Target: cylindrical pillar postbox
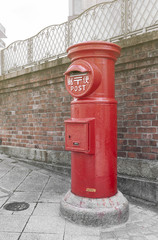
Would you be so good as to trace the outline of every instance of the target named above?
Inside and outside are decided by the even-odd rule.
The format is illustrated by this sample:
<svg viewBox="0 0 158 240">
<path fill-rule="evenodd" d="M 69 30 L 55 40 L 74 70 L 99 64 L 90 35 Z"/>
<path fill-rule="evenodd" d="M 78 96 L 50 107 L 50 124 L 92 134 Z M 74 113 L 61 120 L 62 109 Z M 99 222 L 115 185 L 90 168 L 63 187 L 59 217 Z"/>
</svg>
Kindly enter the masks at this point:
<svg viewBox="0 0 158 240">
<path fill-rule="evenodd" d="M 120 54 L 120 47 L 115 44 L 99 41 L 92 41 L 74 45 L 68 48 L 68 57 L 71 59 L 72 63 L 65 73 L 65 82 L 67 90 L 74 98 L 71 104 L 71 118 L 65 121 L 65 149 L 71 151 L 71 195 L 86 199 L 108 199 L 117 195 L 117 102 L 115 98 L 114 65 L 117 58 Z M 67 196 L 64 205 L 69 198 L 68 196 Z M 61 209 L 63 209 L 63 205 L 61 203 Z"/>
</svg>

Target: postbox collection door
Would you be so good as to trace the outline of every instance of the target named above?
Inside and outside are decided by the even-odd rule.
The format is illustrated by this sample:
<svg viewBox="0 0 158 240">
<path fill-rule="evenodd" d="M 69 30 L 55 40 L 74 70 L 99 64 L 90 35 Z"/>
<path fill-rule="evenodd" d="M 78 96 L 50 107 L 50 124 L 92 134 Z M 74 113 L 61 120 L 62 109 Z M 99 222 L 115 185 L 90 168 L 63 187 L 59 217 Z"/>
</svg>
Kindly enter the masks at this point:
<svg viewBox="0 0 158 240">
<path fill-rule="evenodd" d="M 66 148 L 67 150 L 83 152 L 87 152 L 89 148 L 88 139 L 88 123 L 83 123 L 71 122 L 67 122 L 66 125 Z"/>
<path fill-rule="evenodd" d="M 74 118 L 76 119 L 69 119 L 65 121 L 65 149 L 70 151 L 88 153 L 93 154 L 94 150 L 94 119 L 80 119 Z"/>
</svg>

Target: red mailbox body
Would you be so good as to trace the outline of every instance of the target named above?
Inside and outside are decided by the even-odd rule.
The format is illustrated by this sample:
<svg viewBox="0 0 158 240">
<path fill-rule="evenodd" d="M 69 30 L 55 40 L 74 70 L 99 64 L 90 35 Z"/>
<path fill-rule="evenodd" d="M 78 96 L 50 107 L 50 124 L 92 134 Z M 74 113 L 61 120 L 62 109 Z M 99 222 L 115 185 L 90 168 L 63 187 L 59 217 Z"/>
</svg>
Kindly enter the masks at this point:
<svg viewBox="0 0 158 240">
<path fill-rule="evenodd" d="M 114 65 L 116 60 L 120 53 L 120 47 L 115 44 L 99 41 L 92 41 L 74 45 L 68 48 L 68 57 L 73 61 L 65 73 L 65 82 L 67 90 L 74 98 L 71 104 L 71 119 L 65 120 L 65 149 L 72 151 L 71 156 L 71 164 L 72 168 L 71 172 L 71 192 L 79 196 L 91 198 L 104 198 L 114 196 L 117 192 L 117 103 L 115 99 L 114 74 Z"/>
</svg>

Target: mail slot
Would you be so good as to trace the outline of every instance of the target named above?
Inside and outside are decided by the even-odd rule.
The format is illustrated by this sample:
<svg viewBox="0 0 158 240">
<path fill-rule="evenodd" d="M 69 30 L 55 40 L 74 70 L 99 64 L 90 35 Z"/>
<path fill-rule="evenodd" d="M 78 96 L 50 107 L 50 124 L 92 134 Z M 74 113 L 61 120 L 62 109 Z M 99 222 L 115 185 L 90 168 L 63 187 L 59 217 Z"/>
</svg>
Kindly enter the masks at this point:
<svg viewBox="0 0 158 240">
<path fill-rule="evenodd" d="M 95 151 L 94 145 L 95 139 L 94 128 L 94 124 L 95 120 L 93 119 L 69 119 L 65 121 L 65 149 L 70 151 L 87 153 L 88 154 L 94 154 L 94 149 Z"/>
<path fill-rule="evenodd" d="M 88 95 L 96 89 L 100 83 L 101 79 L 101 74 L 99 68 L 93 63 L 92 62 L 90 63 L 86 61 L 82 60 L 77 60 L 72 64 L 71 64 L 65 73 L 65 79 L 66 87 L 68 91 L 72 96 L 77 97 L 84 97 Z"/>
</svg>

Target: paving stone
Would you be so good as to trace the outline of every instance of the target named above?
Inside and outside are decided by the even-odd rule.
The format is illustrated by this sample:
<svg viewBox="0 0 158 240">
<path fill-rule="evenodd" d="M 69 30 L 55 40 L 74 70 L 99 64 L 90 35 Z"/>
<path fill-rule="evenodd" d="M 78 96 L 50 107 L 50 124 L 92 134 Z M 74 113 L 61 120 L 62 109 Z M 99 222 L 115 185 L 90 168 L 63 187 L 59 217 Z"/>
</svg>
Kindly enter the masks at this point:
<svg viewBox="0 0 158 240">
<path fill-rule="evenodd" d="M 129 238 L 129 235 L 127 229 L 126 228 L 124 229 L 119 229 L 114 231 L 114 236 L 120 238 L 124 238 L 122 237 L 126 238 Z"/>
<path fill-rule="evenodd" d="M 65 233 L 69 235 L 84 235 L 89 236 L 87 235 L 92 236 L 99 236 L 100 234 L 100 228 L 95 227 L 97 228 L 83 226 L 79 225 L 66 221 Z"/>
<path fill-rule="evenodd" d="M 15 190 L 19 185 L 26 177 L 29 173 L 29 170 L 25 168 L 18 167 L 14 167 L 14 168 L 0 179 L 0 187 L 8 190 L 11 191 Z"/>
<path fill-rule="evenodd" d="M 12 215 L 0 215 L 0 235 L 2 231 L 3 232 L 11 232 L 16 233 L 14 232 L 20 233 L 23 229 L 29 217 L 30 216 L 22 216 L 16 215 L 18 216 Z"/>
<path fill-rule="evenodd" d="M 153 232 L 157 233 L 158 231 L 158 222 L 155 224 L 150 228 L 151 232 Z"/>
<path fill-rule="evenodd" d="M 117 237 L 117 240 L 131 240 L 130 237 Z"/>
<path fill-rule="evenodd" d="M 4 158 L 8 156 L 2 153 L 0 153 L 0 159 L 2 160 L 6 159 Z"/>
<path fill-rule="evenodd" d="M 6 198 L 0 198 L 0 210 L 5 203 L 6 201 L 7 203 L 8 197 L 4 197 Z"/>
<path fill-rule="evenodd" d="M 142 220 L 139 214 L 141 213 L 136 213 L 130 214 L 129 212 L 129 222 L 137 222 L 142 221 Z"/>
<path fill-rule="evenodd" d="M 3 162 L 1 162 L 0 165 L 0 178 L 1 178 L 5 175 L 10 171 L 12 171 L 10 170 L 14 167 L 13 166 L 9 166 Z"/>
<path fill-rule="evenodd" d="M 98 236 L 88 236 L 80 235 L 82 236 L 72 235 L 67 235 L 67 233 L 64 237 L 64 240 L 100 240 L 100 237 Z"/>
<path fill-rule="evenodd" d="M 101 232 L 100 235 L 100 240 L 107 239 L 107 240 L 116 238 L 114 232 L 115 231 L 110 231 L 108 232 Z"/>
<path fill-rule="evenodd" d="M 63 234 L 43 234 L 27 233 L 23 233 L 21 237 L 20 236 L 20 240 L 63 240 Z"/>
<path fill-rule="evenodd" d="M 46 191 L 44 190 L 39 200 L 39 202 L 46 202 L 50 203 L 48 202 L 52 203 L 53 202 L 60 203 L 61 199 L 64 197 L 65 193 L 63 194 L 59 193 L 55 193 L 54 190 Z"/>
<path fill-rule="evenodd" d="M 144 236 L 133 236 L 133 237 L 128 240 L 146 240 L 148 239 Z"/>
<path fill-rule="evenodd" d="M 21 192 L 15 191 L 11 197 L 10 197 L 9 201 L 12 202 L 23 202 L 34 203 L 38 202 L 38 200 L 41 194 L 41 190 L 39 193 L 38 191 L 34 192 Z"/>
<path fill-rule="evenodd" d="M 38 203 L 38 204 L 33 214 L 33 216 L 58 216 L 59 218 L 59 203 Z"/>
<path fill-rule="evenodd" d="M 118 240 L 118 238 L 114 237 L 109 238 L 105 238 L 107 237 L 103 235 L 102 234 L 99 240 Z"/>
<path fill-rule="evenodd" d="M 151 228 L 155 223 L 156 222 L 152 220 L 154 219 L 150 219 L 150 221 L 147 221 L 137 222 L 138 227 L 139 226 L 143 228 L 141 229 L 146 228 L 147 230 L 147 228 L 151 229 Z"/>
<path fill-rule="evenodd" d="M 1 232 L 0 235 L 0 240 L 18 240 L 20 233 L 9 233 Z"/>
<path fill-rule="evenodd" d="M 139 232 L 143 234 L 144 236 L 144 234 L 148 234 L 151 233 L 150 227 L 146 227 L 145 225 L 146 225 L 144 222 L 144 226 L 140 226 L 139 228 Z"/>
<path fill-rule="evenodd" d="M 129 236 L 139 236 L 139 237 L 143 236 L 143 233 L 141 232 L 139 227 L 135 224 L 133 224 L 126 226 L 127 230 L 126 231 L 128 232 Z"/>
<path fill-rule="evenodd" d="M 1 187 L 0 188 L 0 199 L 7 197 L 9 197 L 14 193 L 10 191 Z"/>
<path fill-rule="evenodd" d="M 12 159 L 9 157 L 7 156 L 9 155 L 1 154 L 0 153 L 0 158 L 3 162 L 4 160 L 6 164 L 7 163 L 11 164 L 12 163 Z"/>
<path fill-rule="evenodd" d="M 13 215 L 13 211 L 8 211 L 2 207 L 0 209 L 0 215 Z M 4 203 L 4 205 L 5 205 L 5 204 Z"/>
<path fill-rule="evenodd" d="M 149 240 L 157 240 L 158 238 L 158 236 L 155 236 L 152 234 L 148 235 L 146 235 L 146 239 Z"/>
<path fill-rule="evenodd" d="M 59 194 L 63 194 L 67 192 L 70 188 L 70 181 L 65 180 L 59 177 L 59 176 L 57 177 L 52 177 L 50 178 L 48 183 L 45 188 L 45 191 L 53 191 L 55 193 Z"/>
<path fill-rule="evenodd" d="M 35 171 L 34 171 L 30 173 L 24 181 L 18 188 L 17 190 L 19 191 L 32 192 L 37 192 L 35 191 L 39 192 L 43 190 L 47 182 L 49 177 L 43 174 L 41 174 Z"/>
<path fill-rule="evenodd" d="M 60 234 L 64 233 L 65 225 L 65 220 L 59 217 L 45 216 L 31 216 L 27 225 L 24 231 L 24 232 L 29 233 L 56 233 Z"/>
</svg>

